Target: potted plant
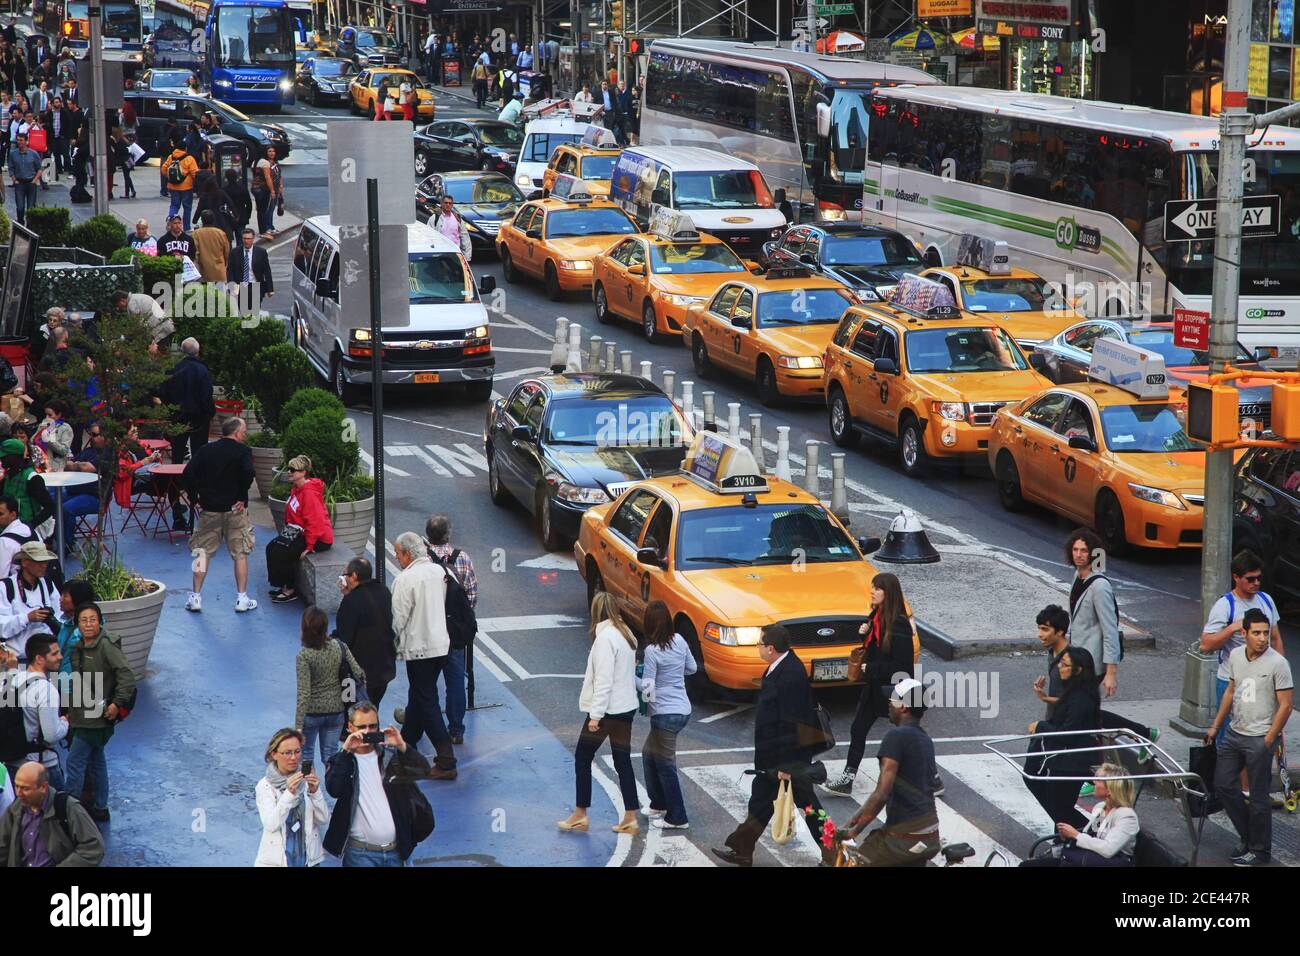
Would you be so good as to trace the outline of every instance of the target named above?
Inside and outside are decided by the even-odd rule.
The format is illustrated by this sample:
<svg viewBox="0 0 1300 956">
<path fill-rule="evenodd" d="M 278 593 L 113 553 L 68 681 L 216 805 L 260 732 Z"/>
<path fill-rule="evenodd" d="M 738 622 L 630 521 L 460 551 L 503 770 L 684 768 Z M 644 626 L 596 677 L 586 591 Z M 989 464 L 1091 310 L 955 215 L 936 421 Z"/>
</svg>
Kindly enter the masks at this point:
<svg viewBox="0 0 1300 956">
<path fill-rule="evenodd" d="M 357 554 L 364 553 L 371 531 L 374 513 L 373 480 L 359 471 L 360 458 L 354 426 L 337 404 L 332 406 L 323 404 L 296 417 L 285 428 L 282 439 L 285 461 L 304 454 L 312 460 L 314 474 L 326 481 L 326 501 L 337 541 L 346 544 Z M 290 492 L 288 482 L 279 478 L 272 490 L 269 503 L 278 530 L 284 526 L 284 507 Z"/>
<path fill-rule="evenodd" d="M 246 442 L 252 453 L 258 496 L 267 500 L 284 459 L 280 436 L 272 430 L 263 428 L 254 433 L 250 428 Z"/>
<path fill-rule="evenodd" d="M 146 676 L 148 662 L 166 594 L 166 587 L 162 582 L 142 577 L 121 564 L 116 553 L 106 554 L 98 544 L 93 542 L 84 548 L 80 556 L 83 566 L 73 579 L 86 581 L 92 588 L 103 613 L 105 630 L 118 642 L 137 681 Z"/>
</svg>

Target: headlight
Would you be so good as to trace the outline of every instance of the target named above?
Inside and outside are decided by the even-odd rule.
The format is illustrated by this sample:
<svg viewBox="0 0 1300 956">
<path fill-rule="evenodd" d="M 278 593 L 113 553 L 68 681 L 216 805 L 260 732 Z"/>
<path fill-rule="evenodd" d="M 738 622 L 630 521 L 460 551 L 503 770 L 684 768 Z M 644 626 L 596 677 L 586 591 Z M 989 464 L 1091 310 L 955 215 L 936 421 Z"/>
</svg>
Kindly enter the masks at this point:
<svg viewBox="0 0 1300 956">
<path fill-rule="evenodd" d="M 486 338 L 489 334 L 488 326 L 482 325 L 468 330 L 467 331 L 464 336 L 471 339 L 476 338 Z"/>
<path fill-rule="evenodd" d="M 214 81 L 214 85 L 223 88 L 229 88 L 233 86 L 233 82 L 229 80 L 223 79 L 218 79 Z"/>
<path fill-rule="evenodd" d="M 688 307 L 699 302 L 705 301 L 705 297 L 679 294 L 670 294 L 666 293 L 661 297 L 671 304 L 682 307 Z"/>
<path fill-rule="evenodd" d="M 367 328 L 353 328 L 350 333 L 351 337 L 354 341 L 358 341 L 367 342 L 371 340 L 371 330 Z"/>
<path fill-rule="evenodd" d="M 467 228 L 471 231 L 479 232 L 480 231 L 473 221 L 466 219 L 462 217 L 462 220 L 465 224 Z"/>
<path fill-rule="evenodd" d="M 778 367 L 793 369 L 815 369 L 823 367 L 823 362 L 821 356 L 778 356 L 777 363 Z"/>
<path fill-rule="evenodd" d="M 780 238 L 784 231 L 784 229 L 780 227 L 774 228 L 770 231 L 770 236 L 772 239 L 776 239 Z"/>
<path fill-rule="evenodd" d="M 608 496 L 602 489 L 577 486 L 566 482 L 561 482 L 556 489 L 556 496 L 563 500 L 575 503 L 590 505 L 595 505 L 606 503 L 610 500 Z"/>
<path fill-rule="evenodd" d="M 292 89 L 293 84 L 291 80 L 286 78 L 281 80 L 279 85 L 281 90 L 286 92 Z"/>
<path fill-rule="evenodd" d="M 725 626 L 711 622 L 706 625 L 704 632 L 704 637 L 717 643 L 728 646 L 753 646 L 759 644 L 762 627 L 739 627 Z"/>
<path fill-rule="evenodd" d="M 591 260 L 566 260 L 562 259 L 559 263 L 561 269 L 572 271 L 588 271 L 592 269 L 592 264 Z"/>
<path fill-rule="evenodd" d="M 1172 492 L 1130 482 L 1128 486 L 1135 497 L 1142 500 L 1162 505 L 1177 510 L 1186 510 L 1186 506 L 1178 496 Z"/>
<path fill-rule="evenodd" d="M 932 408 L 933 412 L 950 421 L 964 421 L 967 417 L 967 407 L 965 403 L 955 402 L 932 402 Z"/>
<path fill-rule="evenodd" d="M 515 183 L 519 188 L 530 189 L 532 186 L 532 179 L 527 173 L 521 172 L 516 175 Z"/>
</svg>

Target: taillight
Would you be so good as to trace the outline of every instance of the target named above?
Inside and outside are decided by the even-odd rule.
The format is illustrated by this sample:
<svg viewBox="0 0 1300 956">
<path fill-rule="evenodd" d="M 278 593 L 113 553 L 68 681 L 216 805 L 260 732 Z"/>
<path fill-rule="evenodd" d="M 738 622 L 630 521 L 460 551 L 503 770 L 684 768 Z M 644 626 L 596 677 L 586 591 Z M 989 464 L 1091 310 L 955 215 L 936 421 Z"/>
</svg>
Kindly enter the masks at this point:
<svg viewBox="0 0 1300 956">
<path fill-rule="evenodd" d="M 463 350 L 463 354 L 467 356 L 490 353 L 491 351 L 491 341 L 476 345 L 468 346 Z"/>
</svg>

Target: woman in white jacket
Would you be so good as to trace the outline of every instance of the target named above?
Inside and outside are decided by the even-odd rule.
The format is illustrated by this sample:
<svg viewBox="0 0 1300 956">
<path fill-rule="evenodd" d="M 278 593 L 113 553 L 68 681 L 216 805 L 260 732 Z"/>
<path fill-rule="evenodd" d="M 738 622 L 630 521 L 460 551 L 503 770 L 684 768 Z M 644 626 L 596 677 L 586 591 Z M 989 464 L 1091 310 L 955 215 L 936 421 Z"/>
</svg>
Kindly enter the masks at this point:
<svg viewBox="0 0 1300 956">
<path fill-rule="evenodd" d="M 1122 767 L 1113 763 L 1103 763 L 1096 771 L 1094 793 L 1101 800 L 1093 809 L 1083 831 L 1067 823 L 1057 823 L 1058 837 L 1074 843 L 1066 846 L 1059 856 L 1051 855 L 1022 862 L 1022 866 L 1107 867 L 1130 867 L 1134 865 L 1134 854 L 1140 829 L 1140 821 L 1133 807 L 1135 800 L 1134 786 Z"/>
<path fill-rule="evenodd" d="M 636 659 L 637 641 L 623 621 L 612 596 L 604 591 L 597 593 L 591 605 L 591 646 L 579 702 L 580 709 L 586 716 L 575 753 L 576 797 L 574 812 L 556 825 L 564 831 L 588 831 L 592 791 L 592 762 L 604 739 L 609 738 L 625 811 L 619 824 L 612 826 L 614 832 L 633 834 L 639 831 L 636 816 L 640 806 L 631 756 L 631 727 L 639 704 L 636 687 Z"/>
<path fill-rule="evenodd" d="M 329 820 L 329 812 L 319 778 L 314 771 L 304 774 L 300 769 L 303 751 L 303 737 L 298 730 L 287 728 L 280 730 L 272 737 L 265 754 L 267 765 L 265 776 L 256 784 L 256 801 L 262 825 L 262 835 L 255 867 L 313 867 L 319 865 L 323 857 L 322 833 Z"/>
</svg>

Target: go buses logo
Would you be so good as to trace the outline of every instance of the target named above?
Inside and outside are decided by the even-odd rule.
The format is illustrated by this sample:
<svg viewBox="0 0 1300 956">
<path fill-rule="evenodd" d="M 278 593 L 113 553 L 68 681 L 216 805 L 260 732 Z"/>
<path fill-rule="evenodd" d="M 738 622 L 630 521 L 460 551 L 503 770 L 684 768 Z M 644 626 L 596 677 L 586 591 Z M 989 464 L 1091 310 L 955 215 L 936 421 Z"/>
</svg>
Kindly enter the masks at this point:
<svg viewBox="0 0 1300 956">
<path fill-rule="evenodd" d="M 1058 247 L 1067 250 L 1078 249 L 1099 254 L 1101 247 L 1101 231 L 1092 227 L 1079 225 L 1073 217 L 1060 217 L 1055 224 L 1055 242 Z"/>
<path fill-rule="evenodd" d="M 1285 317 L 1285 310 L 1275 309 L 1253 308 L 1246 310 L 1244 314 L 1246 319 L 1258 319 L 1281 318 Z"/>
</svg>

